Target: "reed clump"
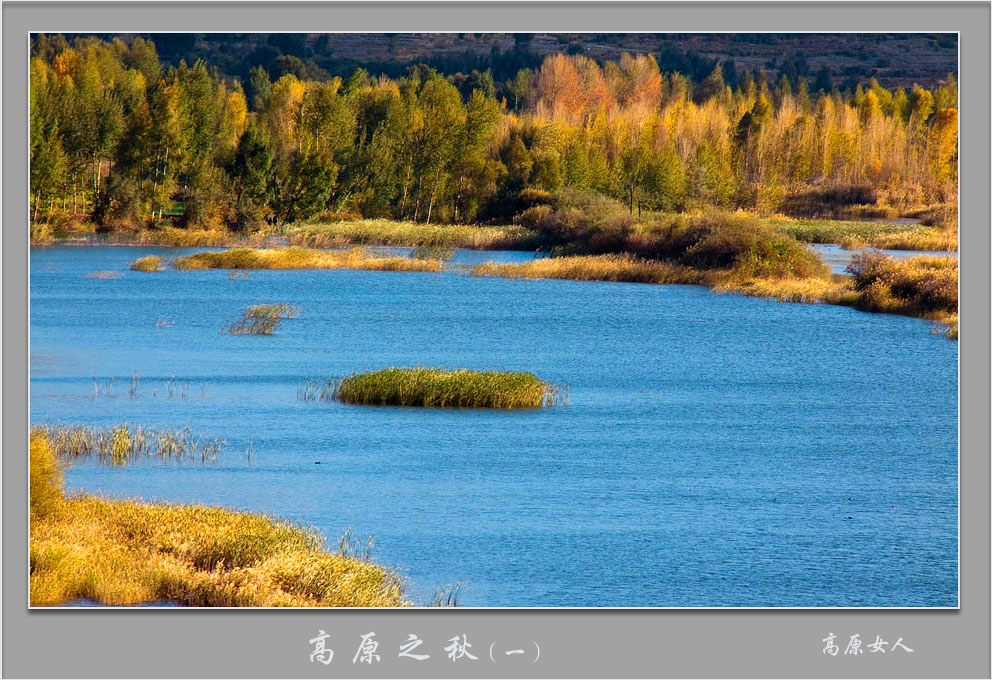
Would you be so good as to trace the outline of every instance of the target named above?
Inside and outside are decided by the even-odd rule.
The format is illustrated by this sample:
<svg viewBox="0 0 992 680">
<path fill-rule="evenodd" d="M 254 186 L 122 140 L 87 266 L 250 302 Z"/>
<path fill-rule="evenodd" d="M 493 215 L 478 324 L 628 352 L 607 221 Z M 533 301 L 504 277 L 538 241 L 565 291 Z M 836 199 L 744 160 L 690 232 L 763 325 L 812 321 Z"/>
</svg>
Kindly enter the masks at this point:
<svg viewBox="0 0 992 680">
<path fill-rule="evenodd" d="M 285 303 L 276 303 L 274 304 L 268 304 L 252 305 L 245 308 L 243 316 L 248 318 L 271 319 L 294 319 L 299 315 L 301 307 Z"/>
<path fill-rule="evenodd" d="M 113 271 L 100 271 L 88 273 L 83 277 L 87 279 L 104 280 L 113 280 L 120 279 L 122 275 L 121 272 Z"/>
<path fill-rule="evenodd" d="M 55 605 L 78 599 L 89 599 L 105 605 L 127 605 L 151 601 L 172 600 L 188 606 L 296 606 L 398 607 L 410 604 L 403 599 L 401 579 L 395 572 L 368 561 L 325 551 L 323 537 L 315 531 L 262 515 L 194 505 L 145 504 L 135 500 L 113 501 L 85 495 L 66 497 L 56 473 L 58 462 L 43 433 L 31 434 L 30 604 Z"/>
<path fill-rule="evenodd" d="M 378 257 L 361 248 L 355 248 L 344 251 L 331 251 L 289 247 L 285 248 L 257 249 L 241 248 L 216 252 L 205 252 L 176 258 L 174 265 L 179 270 L 225 269 L 347 269 L 377 271 L 416 272 L 442 272 L 445 266 L 440 261 L 394 257 Z"/>
<path fill-rule="evenodd" d="M 337 382 L 332 398 L 346 403 L 383 406 L 522 409 L 533 409 L 564 404 L 567 400 L 567 388 L 549 384 L 530 373 L 520 372 L 473 371 L 464 369 L 452 370 L 440 368 L 417 367 L 413 368 L 392 368 L 367 373 L 353 374 Z"/>
<path fill-rule="evenodd" d="M 710 278 L 705 272 L 666 262 L 643 259 L 635 256 L 622 254 L 589 256 L 570 256 L 539 259 L 520 263 L 501 263 L 489 262 L 469 267 L 469 271 L 475 276 L 534 279 L 554 279 L 665 284 L 706 284 Z"/>
<path fill-rule="evenodd" d="M 300 307 L 284 303 L 264 304 L 247 306 L 242 312 L 242 317 L 222 327 L 220 331 L 236 335 L 272 335 L 284 319 L 295 319 L 300 311 Z"/>
<path fill-rule="evenodd" d="M 273 335 L 280 323 L 280 318 L 261 318 L 243 317 L 239 319 L 222 326 L 221 331 L 234 335 Z"/>
<path fill-rule="evenodd" d="M 134 271 L 147 272 L 153 272 L 160 271 L 162 268 L 163 258 L 159 256 L 146 256 L 133 261 L 130 265 L 130 269 Z"/>
<path fill-rule="evenodd" d="M 111 428 L 101 428 L 71 425 L 42 425 L 32 427 L 32 437 L 42 437 L 55 458 L 68 462 L 94 458 L 105 464 L 114 465 L 126 465 L 142 459 L 153 459 L 178 462 L 216 462 L 226 443 L 218 438 L 202 438 L 194 436 L 189 427 L 157 429 L 123 423 Z"/>
<path fill-rule="evenodd" d="M 537 241 L 534 234 L 526 229 L 513 225 L 492 227 L 460 225 L 426 225 L 419 223 L 379 219 L 369 219 L 326 223 L 302 223 L 288 228 L 287 237 L 290 244 L 310 248 L 335 248 L 350 245 L 381 245 L 420 248 L 454 248 L 484 250 L 528 250 L 536 247 Z"/>
</svg>

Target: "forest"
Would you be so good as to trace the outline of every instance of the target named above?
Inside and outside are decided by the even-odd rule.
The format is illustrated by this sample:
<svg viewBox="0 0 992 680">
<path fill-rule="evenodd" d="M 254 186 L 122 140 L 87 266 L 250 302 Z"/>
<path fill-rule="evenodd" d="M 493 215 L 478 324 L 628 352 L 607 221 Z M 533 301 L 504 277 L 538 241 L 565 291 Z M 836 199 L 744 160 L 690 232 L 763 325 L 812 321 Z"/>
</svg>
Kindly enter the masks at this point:
<svg viewBox="0 0 992 680">
<path fill-rule="evenodd" d="M 444 73 L 421 63 L 392 76 L 356 68 L 346 78 L 298 70 L 275 77 L 258 65 L 244 78 L 226 75 L 205 60 L 169 65 L 160 58 L 153 40 L 35 35 L 30 68 L 30 216 L 33 227 L 124 232 L 169 226 L 251 232 L 324 216 L 382 217 L 428 224 L 506 224 L 522 212 L 564 191 L 601 195 L 621 202 L 628 213 L 739 209 L 766 215 L 833 215 L 850 206 L 876 206 L 903 212 L 957 201 L 957 82 L 951 73 L 936 86 L 888 89 L 875 79 L 842 89 L 823 79 L 781 76 L 771 83 L 766 70 L 738 70 L 728 79 L 719 61 L 703 79 L 662 69 L 653 54 L 626 55 L 602 63 L 582 54 L 553 54 L 501 81 L 490 70 Z"/>
</svg>

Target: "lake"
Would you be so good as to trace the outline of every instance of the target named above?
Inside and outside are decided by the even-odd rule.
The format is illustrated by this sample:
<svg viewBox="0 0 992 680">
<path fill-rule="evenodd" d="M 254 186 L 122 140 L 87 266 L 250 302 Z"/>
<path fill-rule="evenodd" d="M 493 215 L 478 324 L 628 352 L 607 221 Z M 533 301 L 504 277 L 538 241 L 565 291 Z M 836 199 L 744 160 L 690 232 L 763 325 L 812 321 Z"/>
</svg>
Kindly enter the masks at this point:
<svg viewBox="0 0 992 680">
<path fill-rule="evenodd" d="M 211 504 L 267 513 L 319 528 L 333 547 L 348 527 L 360 538 L 375 535 L 375 559 L 402 571 L 410 599 L 423 603 L 441 585 L 466 580 L 460 603 L 467 606 L 811 606 L 957 606 L 957 343 L 930 332 L 934 325 L 917 319 L 711 293 L 705 287 L 473 278 L 459 273 L 432 274 L 347 271 L 253 271 L 244 281 L 223 271 L 128 272 L 128 262 L 150 253 L 171 257 L 194 250 L 141 247 L 48 247 L 31 250 L 31 422 L 191 428 L 195 435 L 223 438 L 227 445 L 215 465 L 144 462 L 122 468 L 82 462 L 67 469 L 66 488 L 116 497 Z M 569 406 L 536 411 L 442 410 L 350 406 L 297 400 L 297 389 L 306 379 L 412 365 L 528 371 L 571 388 Z M 247 304 L 290 302 L 303 310 L 270 337 L 220 334 Z M 455 262 L 531 257 L 520 253 L 459 253 Z M 97 271 L 121 271 L 118 279 L 85 278 Z M 131 376 L 141 377 L 137 395 L 129 397 Z"/>
</svg>

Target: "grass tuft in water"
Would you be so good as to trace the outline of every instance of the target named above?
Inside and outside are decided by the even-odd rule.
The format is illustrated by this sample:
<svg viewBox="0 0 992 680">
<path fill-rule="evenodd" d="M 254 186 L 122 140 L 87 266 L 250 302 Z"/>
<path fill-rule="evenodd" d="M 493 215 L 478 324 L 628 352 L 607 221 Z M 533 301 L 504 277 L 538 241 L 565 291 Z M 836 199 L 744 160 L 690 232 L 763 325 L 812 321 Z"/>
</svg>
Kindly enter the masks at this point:
<svg viewBox="0 0 992 680">
<path fill-rule="evenodd" d="M 220 331 L 236 335 L 272 335 L 284 319 L 292 319 L 297 317 L 300 311 L 298 306 L 282 303 L 270 304 L 252 305 L 245 308 L 240 319 L 223 326 Z"/>
<path fill-rule="evenodd" d="M 292 319 L 297 317 L 300 311 L 300 307 L 283 303 L 277 304 L 268 304 L 254 305 L 246 307 L 242 315 L 247 318 L 270 319 Z"/>
<path fill-rule="evenodd" d="M 567 403 L 567 388 L 546 383 L 531 373 L 459 370 L 449 370 L 441 368 L 416 367 L 412 368 L 392 368 L 368 373 L 354 374 L 340 380 L 335 387 L 333 398 L 346 403 L 385 406 L 523 409 L 548 407 Z"/>
<path fill-rule="evenodd" d="M 318 379 L 314 378 L 302 383 L 297 390 L 297 398 L 301 401 L 315 401 L 328 402 L 333 400 L 335 390 L 337 386 L 337 381 L 333 379 Z"/>
<path fill-rule="evenodd" d="M 147 272 L 156 272 L 162 269 L 163 258 L 158 256 L 146 256 L 133 261 L 130 265 L 130 269 L 134 271 Z"/>
</svg>

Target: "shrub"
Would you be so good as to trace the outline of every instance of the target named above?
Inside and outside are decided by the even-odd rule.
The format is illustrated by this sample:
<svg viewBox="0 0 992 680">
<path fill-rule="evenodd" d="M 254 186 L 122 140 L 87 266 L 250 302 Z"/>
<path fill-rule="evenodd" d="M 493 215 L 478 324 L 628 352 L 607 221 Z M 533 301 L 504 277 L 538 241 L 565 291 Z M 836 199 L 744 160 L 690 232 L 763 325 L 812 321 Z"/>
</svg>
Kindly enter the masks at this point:
<svg viewBox="0 0 992 680">
<path fill-rule="evenodd" d="M 855 255 L 847 269 L 853 278 L 852 287 L 861 294 L 856 306 L 867 311 L 881 311 L 919 316 L 933 316 L 938 317 L 958 314 L 958 262 L 955 258 L 926 256 L 910 258 L 900 262 L 878 251 L 867 251 Z"/>
</svg>

